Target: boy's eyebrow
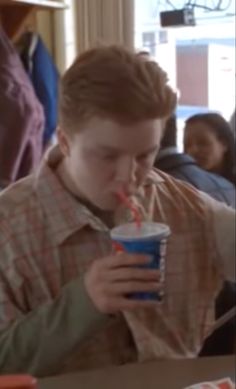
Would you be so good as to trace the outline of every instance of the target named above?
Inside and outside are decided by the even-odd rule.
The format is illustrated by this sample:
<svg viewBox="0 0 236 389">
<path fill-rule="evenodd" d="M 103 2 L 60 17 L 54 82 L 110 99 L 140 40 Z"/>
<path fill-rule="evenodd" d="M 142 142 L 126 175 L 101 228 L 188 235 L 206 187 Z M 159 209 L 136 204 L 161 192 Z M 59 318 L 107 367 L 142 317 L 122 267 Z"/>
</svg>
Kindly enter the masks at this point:
<svg viewBox="0 0 236 389">
<path fill-rule="evenodd" d="M 107 152 L 122 153 L 120 154 L 125 153 L 125 150 L 124 150 L 116 147 L 110 146 L 98 146 L 98 148 L 102 151 Z M 151 153 L 157 150 L 158 148 L 158 146 L 156 145 L 154 146 L 153 146 L 146 150 L 142 151 L 141 155 L 142 154 L 143 155 Z"/>
<path fill-rule="evenodd" d="M 110 146 L 105 146 L 99 145 L 98 147 L 101 151 L 110 152 L 121 153 L 125 151 L 116 147 Z"/>
<path fill-rule="evenodd" d="M 150 154 L 158 150 L 158 146 L 156 145 L 154 146 L 153 146 L 145 151 L 142 152 L 142 155 L 149 154 Z"/>
</svg>

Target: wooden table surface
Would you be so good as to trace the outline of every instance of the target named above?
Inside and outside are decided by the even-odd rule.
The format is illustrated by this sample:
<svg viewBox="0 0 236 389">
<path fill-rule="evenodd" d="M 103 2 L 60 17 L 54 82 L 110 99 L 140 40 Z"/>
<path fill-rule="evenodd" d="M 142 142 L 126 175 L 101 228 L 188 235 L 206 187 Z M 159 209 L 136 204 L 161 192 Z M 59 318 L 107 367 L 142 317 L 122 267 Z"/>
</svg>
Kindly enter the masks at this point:
<svg viewBox="0 0 236 389">
<path fill-rule="evenodd" d="M 102 370 L 96 370 L 74 374 L 39 380 L 39 389 L 182 389 L 187 386 L 199 382 L 229 377 L 235 381 L 235 357 L 212 357 L 210 358 L 205 358 L 182 360 L 160 361 L 142 364 L 136 364 L 109 368 Z"/>
</svg>

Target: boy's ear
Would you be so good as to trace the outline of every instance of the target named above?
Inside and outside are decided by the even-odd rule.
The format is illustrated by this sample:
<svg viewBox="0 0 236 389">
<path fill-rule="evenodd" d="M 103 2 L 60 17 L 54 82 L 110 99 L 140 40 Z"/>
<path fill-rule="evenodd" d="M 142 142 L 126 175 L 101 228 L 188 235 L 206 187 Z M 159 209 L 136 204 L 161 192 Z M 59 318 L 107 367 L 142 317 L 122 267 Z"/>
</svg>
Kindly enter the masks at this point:
<svg viewBox="0 0 236 389">
<path fill-rule="evenodd" d="M 62 154 L 66 157 L 68 157 L 70 154 L 70 146 L 68 136 L 59 126 L 57 129 L 57 135 L 58 143 L 60 147 Z"/>
</svg>

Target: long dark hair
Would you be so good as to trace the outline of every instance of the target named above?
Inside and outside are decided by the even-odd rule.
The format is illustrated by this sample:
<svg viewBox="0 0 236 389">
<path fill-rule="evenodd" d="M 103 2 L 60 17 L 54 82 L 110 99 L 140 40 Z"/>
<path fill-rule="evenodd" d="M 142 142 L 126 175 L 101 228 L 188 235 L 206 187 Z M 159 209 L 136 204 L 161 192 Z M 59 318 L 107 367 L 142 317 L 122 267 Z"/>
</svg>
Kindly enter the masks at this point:
<svg viewBox="0 0 236 389">
<path fill-rule="evenodd" d="M 227 179 L 236 184 L 235 179 L 235 166 L 236 168 L 235 159 L 235 142 L 234 137 L 229 124 L 220 114 L 216 113 L 206 113 L 204 114 L 197 114 L 192 116 L 186 120 L 186 124 L 201 123 L 208 125 L 219 141 L 227 147 L 226 151 L 224 155 L 224 159 L 222 167 L 222 175 Z"/>
</svg>

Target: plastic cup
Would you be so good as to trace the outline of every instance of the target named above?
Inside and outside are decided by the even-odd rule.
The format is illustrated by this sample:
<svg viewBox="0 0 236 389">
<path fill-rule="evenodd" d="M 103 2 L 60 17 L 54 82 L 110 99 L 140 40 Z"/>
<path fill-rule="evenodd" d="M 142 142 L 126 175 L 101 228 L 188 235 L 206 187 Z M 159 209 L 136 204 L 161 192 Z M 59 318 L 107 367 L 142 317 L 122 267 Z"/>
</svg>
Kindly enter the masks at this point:
<svg viewBox="0 0 236 389">
<path fill-rule="evenodd" d="M 160 270 L 160 278 L 161 290 L 157 292 L 139 292 L 130 294 L 129 297 L 137 299 L 148 300 L 156 300 L 160 301 L 163 299 L 164 291 L 165 269 L 165 258 L 167 238 L 170 234 L 170 228 L 165 224 L 150 222 L 142 222 L 141 227 L 137 227 L 136 223 L 129 223 L 113 228 L 110 233 L 114 248 L 116 252 L 126 252 L 136 254 L 142 254 L 150 256 L 150 263 L 140 266 L 143 268 L 156 269 Z"/>
</svg>

